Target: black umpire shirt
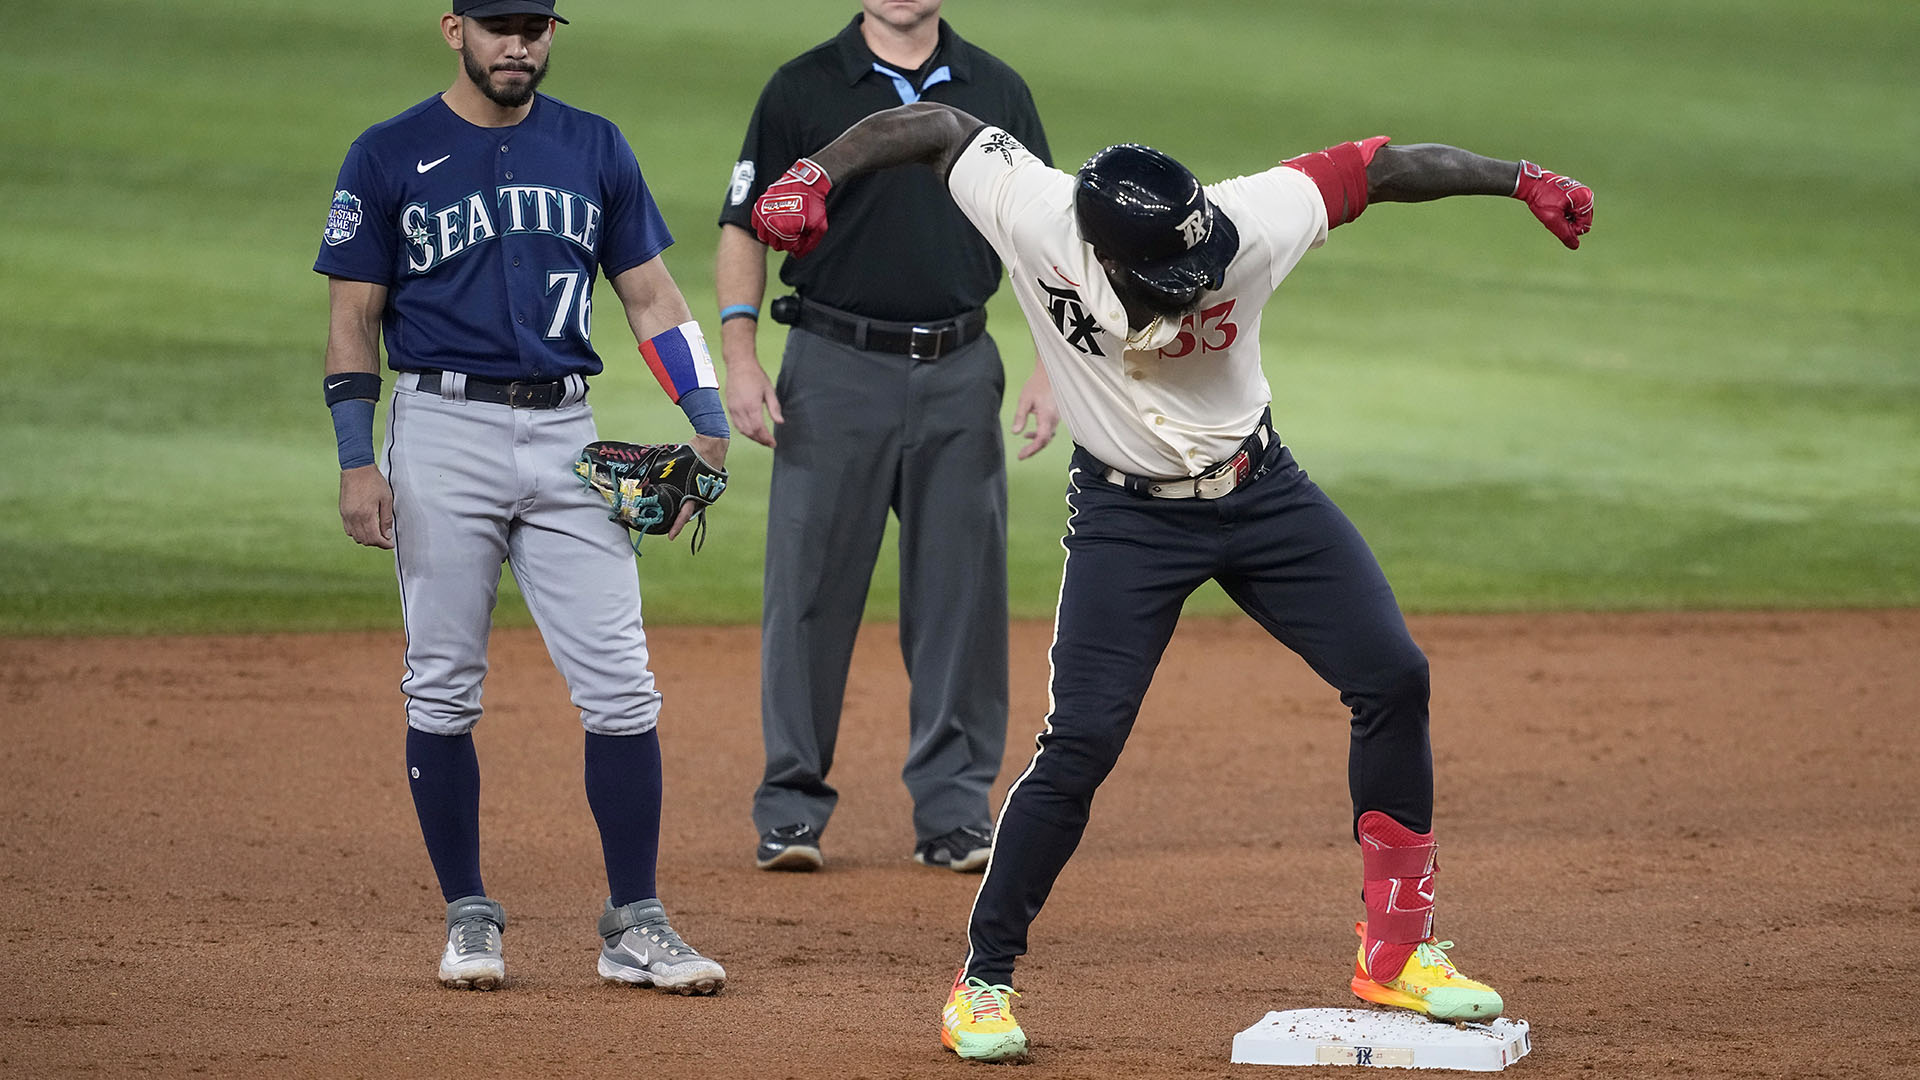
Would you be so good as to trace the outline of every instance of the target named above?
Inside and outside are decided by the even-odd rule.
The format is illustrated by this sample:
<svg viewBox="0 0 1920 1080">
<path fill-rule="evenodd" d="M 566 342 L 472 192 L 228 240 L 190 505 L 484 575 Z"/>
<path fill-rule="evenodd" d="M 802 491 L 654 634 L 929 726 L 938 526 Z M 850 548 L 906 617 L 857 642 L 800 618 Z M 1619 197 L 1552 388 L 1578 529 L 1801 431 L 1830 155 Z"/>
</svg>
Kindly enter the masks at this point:
<svg viewBox="0 0 1920 1080">
<path fill-rule="evenodd" d="M 864 12 L 835 37 L 782 66 L 769 80 L 754 110 L 719 221 L 753 231 L 751 212 L 755 199 L 796 160 L 820 149 L 864 117 L 917 99 L 948 104 L 1010 132 L 1044 162 L 1052 160 L 1028 86 L 1007 64 L 962 39 L 941 19 L 937 51 L 918 72 L 900 72 L 876 59 L 859 31 Z M 779 278 L 810 300 L 867 317 L 893 321 L 936 321 L 981 307 L 1000 284 L 1002 263 L 953 202 L 939 174 L 919 164 L 889 168 L 833 186 L 828 199 L 830 227 L 819 246 L 804 259 L 785 258 Z"/>
</svg>

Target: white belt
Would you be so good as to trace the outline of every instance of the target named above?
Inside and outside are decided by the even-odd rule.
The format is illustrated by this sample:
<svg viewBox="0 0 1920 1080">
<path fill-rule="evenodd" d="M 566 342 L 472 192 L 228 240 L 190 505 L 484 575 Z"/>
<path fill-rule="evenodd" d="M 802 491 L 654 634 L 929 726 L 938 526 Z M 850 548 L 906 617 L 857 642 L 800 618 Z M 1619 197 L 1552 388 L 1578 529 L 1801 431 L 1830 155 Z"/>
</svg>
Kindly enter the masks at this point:
<svg viewBox="0 0 1920 1080">
<path fill-rule="evenodd" d="M 1199 498 L 1212 500 L 1225 496 L 1252 478 L 1262 456 L 1269 445 L 1269 428 L 1264 422 L 1252 437 L 1234 455 L 1197 477 L 1170 479 L 1136 478 L 1117 469 L 1109 468 L 1102 476 L 1107 482 L 1144 493 L 1156 498 L 1175 499 Z"/>
</svg>

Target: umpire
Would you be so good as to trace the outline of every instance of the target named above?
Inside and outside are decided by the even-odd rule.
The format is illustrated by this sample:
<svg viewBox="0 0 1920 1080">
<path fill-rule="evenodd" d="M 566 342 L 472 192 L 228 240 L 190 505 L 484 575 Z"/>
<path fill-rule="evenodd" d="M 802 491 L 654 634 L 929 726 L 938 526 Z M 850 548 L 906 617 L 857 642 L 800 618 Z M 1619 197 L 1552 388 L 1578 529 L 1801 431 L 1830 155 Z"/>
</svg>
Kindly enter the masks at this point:
<svg viewBox="0 0 1920 1080">
<path fill-rule="evenodd" d="M 1005 448 L 998 424 L 1006 377 L 982 307 L 1001 282 L 1001 262 L 948 196 L 940 176 L 922 165 L 883 170 L 833 192 L 835 229 L 814 252 L 785 259 L 780 280 L 797 294 L 774 300 L 768 315 L 790 326 L 776 386 L 770 383 L 755 351 L 768 252 L 752 231 L 754 201 L 788 164 L 871 113 L 921 100 L 949 103 L 1011 131 L 1043 161 L 1050 155 L 1030 91 L 1011 67 L 959 37 L 939 15 L 942 0 L 862 0 L 863 9 L 837 36 L 785 64 L 769 79 L 753 112 L 721 214 L 716 276 L 728 410 L 739 432 L 774 449 L 763 603 L 762 710 L 766 766 L 753 806 L 761 869 L 813 870 L 822 864 L 820 841 L 838 798 L 826 779 L 832 764 L 849 663 L 889 510 L 899 519 L 900 645 L 911 684 L 909 750 L 902 774 L 914 802 L 915 861 L 962 872 L 983 869 L 991 850 L 989 790 L 1001 763 L 1008 714 Z M 1047 444 L 1057 421 L 1050 386 L 1038 364 L 1017 401 L 1013 431 L 1026 437 L 1023 460 Z"/>
</svg>

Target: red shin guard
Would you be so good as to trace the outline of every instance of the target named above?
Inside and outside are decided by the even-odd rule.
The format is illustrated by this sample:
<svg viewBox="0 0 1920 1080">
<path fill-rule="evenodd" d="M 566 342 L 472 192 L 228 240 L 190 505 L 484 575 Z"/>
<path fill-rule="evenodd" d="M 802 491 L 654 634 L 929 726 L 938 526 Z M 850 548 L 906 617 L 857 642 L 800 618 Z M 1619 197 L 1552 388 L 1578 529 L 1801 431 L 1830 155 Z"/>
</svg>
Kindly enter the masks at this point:
<svg viewBox="0 0 1920 1080">
<path fill-rule="evenodd" d="M 1436 846 L 1432 833 L 1415 833 L 1381 811 L 1367 811 L 1358 820 L 1358 833 L 1363 855 L 1363 894 L 1367 917 L 1363 948 L 1367 977 L 1383 983 L 1397 977 L 1417 945 L 1431 936 L 1434 901 L 1434 874 L 1437 868 Z"/>
</svg>

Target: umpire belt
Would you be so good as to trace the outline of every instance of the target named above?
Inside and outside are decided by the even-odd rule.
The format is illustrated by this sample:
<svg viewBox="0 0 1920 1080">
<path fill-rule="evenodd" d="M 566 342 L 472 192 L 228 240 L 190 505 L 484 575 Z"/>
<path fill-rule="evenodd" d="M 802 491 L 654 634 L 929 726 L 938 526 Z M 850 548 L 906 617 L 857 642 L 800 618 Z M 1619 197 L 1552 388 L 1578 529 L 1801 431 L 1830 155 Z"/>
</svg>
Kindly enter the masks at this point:
<svg viewBox="0 0 1920 1080">
<path fill-rule="evenodd" d="M 460 396 L 469 401 L 508 405 L 515 408 L 532 409 L 553 409 L 585 397 L 586 389 L 585 380 L 574 377 L 551 381 L 506 381 L 463 375 L 464 389 Z M 402 373 L 399 385 L 425 393 L 446 394 L 444 384 L 449 373 L 436 370 Z M 579 392 L 569 400 L 570 383 L 578 382 Z M 406 375 L 417 375 L 417 382 L 411 387 L 406 387 Z"/>
<path fill-rule="evenodd" d="M 917 323 L 895 322 L 865 318 L 802 298 L 795 326 L 815 334 L 862 350 L 901 354 L 918 361 L 931 361 L 971 343 L 984 332 L 987 320 L 985 309 L 976 309 L 948 319 Z"/>
<path fill-rule="evenodd" d="M 1279 441 L 1271 429 L 1269 412 L 1264 414 L 1255 432 L 1244 440 L 1237 452 L 1198 476 L 1174 479 L 1161 479 L 1131 475 L 1109 467 L 1102 475 L 1106 481 L 1136 493 L 1162 499 L 1216 499 L 1222 497 L 1263 474 L 1267 467 L 1267 452 L 1277 446 Z"/>
</svg>

